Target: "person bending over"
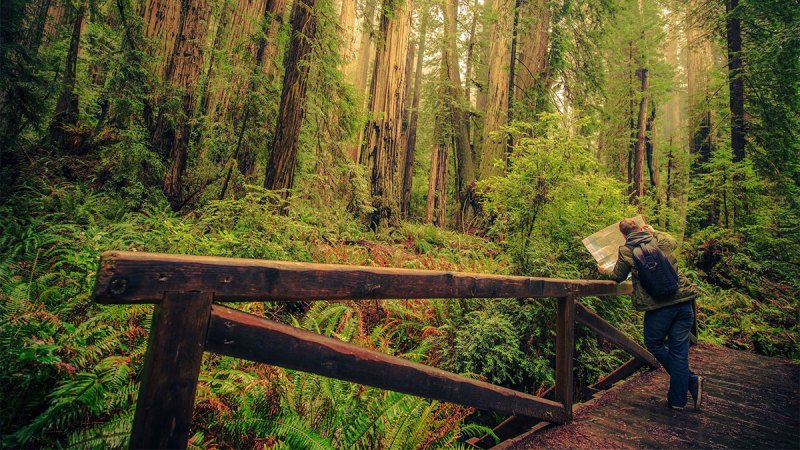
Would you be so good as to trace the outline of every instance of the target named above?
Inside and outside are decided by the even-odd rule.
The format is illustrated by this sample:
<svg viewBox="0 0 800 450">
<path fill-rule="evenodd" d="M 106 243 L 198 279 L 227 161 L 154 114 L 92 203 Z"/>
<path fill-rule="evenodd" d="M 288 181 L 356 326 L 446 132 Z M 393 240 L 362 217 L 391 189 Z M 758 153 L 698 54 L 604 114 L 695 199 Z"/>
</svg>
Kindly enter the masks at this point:
<svg viewBox="0 0 800 450">
<path fill-rule="evenodd" d="M 618 258 L 614 268 L 608 271 L 598 266 L 600 273 L 619 283 L 627 279 L 628 275 L 632 273 L 633 287 L 632 301 L 637 310 L 644 311 L 644 344 L 671 376 L 667 398 L 669 407 L 675 410 L 683 410 L 687 402 L 687 392 L 692 394 L 695 410 L 701 409 L 704 378 L 691 373 L 688 357 L 690 343 L 690 332 L 694 319 L 694 301 L 697 296 L 697 289 L 686 277 L 678 273 L 675 253 L 677 241 L 665 232 L 657 231 L 648 225 L 639 226 L 633 218 L 625 218 L 619 224 L 619 228 L 626 241 L 619 249 Z"/>
</svg>

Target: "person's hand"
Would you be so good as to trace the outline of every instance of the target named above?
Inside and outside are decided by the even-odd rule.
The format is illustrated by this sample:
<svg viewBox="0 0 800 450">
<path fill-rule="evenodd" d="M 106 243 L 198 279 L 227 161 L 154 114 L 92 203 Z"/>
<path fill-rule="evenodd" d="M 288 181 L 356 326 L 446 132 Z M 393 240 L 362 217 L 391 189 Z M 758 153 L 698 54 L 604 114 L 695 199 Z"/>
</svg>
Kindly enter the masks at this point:
<svg viewBox="0 0 800 450">
<path fill-rule="evenodd" d="M 642 226 L 642 228 L 643 230 L 651 232 L 651 233 L 656 231 L 655 230 L 651 225 L 646 224 Z"/>
</svg>

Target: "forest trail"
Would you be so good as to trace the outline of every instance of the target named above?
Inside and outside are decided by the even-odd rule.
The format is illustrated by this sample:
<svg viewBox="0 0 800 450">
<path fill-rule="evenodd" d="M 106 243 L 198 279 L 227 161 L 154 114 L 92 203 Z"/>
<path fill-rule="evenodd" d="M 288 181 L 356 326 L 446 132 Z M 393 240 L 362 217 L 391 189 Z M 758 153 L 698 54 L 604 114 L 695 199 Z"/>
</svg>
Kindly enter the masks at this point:
<svg viewBox="0 0 800 450">
<path fill-rule="evenodd" d="M 800 365 L 781 359 L 762 356 L 715 346 L 701 345 L 692 349 L 690 356 L 692 367 L 695 372 L 706 377 L 704 401 L 702 411 L 696 412 L 689 406 L 685 411 L 677 412 L 666 408 L 665 392 L 668 381 L 666 373 L 662 370 L 648 372 L 622 382 L 600 396 L 577 408 L 573 422 L 567 426 L 553 427 L 542 432 L 505 442 L 498 447 L 515 449 L 612 448 L 697 448 L 712 449 L 735 448 L 798 448 L 800 444 Z"/>
</svg>

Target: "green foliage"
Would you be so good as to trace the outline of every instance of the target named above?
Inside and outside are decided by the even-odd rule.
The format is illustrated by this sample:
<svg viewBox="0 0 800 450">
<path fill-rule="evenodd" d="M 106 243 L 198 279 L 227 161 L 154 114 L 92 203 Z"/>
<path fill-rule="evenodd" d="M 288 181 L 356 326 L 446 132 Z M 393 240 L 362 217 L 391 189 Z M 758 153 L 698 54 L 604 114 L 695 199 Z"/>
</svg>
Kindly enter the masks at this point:
<svg viewBox="0 0 800 450">
<path fill-rule="evenodd" d="M 508 317 L 502 314 L 493 314 L 487 311 L 475 311 L 466 315 L 466 322 L 456 333 L 455 358 L 457 367 L 459 372 L 467 372 L 480 375 L 492 384 L 513 385 L 519 384 L 524 379 L 530 377 L 533 370 L 533 364 L 525 356 L 521 348 L 518 330 Z"/>
<path fill-rule="evenodd" d="M 509 129 L 517 142 L 514 153 L 509 160 L 509 170 L 506 176 L 482 181 L 486 194 L 486 210 L 496 218 L 491 230 L 500 237 L 512 256 L 518 272 L 523 274 L 580 278 L 583 259 L 575 259 L 584 254 L 580 240 L 603 226 L 618 220 L 628 212 L 624 195 L 624 185 L 603 173 L 591 150 L 588 139 L 571 131 L 570 127 L 559 114 L 542 114 L 536 123 L 515 122 Z M 566 266 L 565 261 L 574 261 Z"/>
</svg>

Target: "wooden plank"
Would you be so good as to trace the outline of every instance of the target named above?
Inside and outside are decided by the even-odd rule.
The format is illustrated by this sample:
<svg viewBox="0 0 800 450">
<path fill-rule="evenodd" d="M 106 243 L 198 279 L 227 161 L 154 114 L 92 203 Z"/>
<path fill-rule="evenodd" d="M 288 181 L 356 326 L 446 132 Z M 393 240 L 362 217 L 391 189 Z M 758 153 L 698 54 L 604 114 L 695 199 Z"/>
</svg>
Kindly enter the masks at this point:
<svg viewBox="0 0 800 450">
<path fill-rule="evenodd" d="M 654 356 L 647 350 L 632 339 L 599 316 L 580 303 L 576 304 L 576 320 L 602 337 L 630 354 L 640 360 L 655 368 L 660 367 L 660 365 Z"/>
<path fill-rule="evenodd" d="M 511 416 L 493 428 L 493 431 L 501 442 L 526 434 L 542 424 L 539 420 L 521 416 Z M 645 363 L 636 358 L 632 358 L 625 363 L 593 385 L 589 386 L 589 389 L 602 391 L 610 388 L 618 382 L 628 377 L 646 365 Z M 470 445 L 481 448 L 495 448 L 494 439 L 487 434 L 479 438 L 474 438 L 467 441 Z M 545 398 L 551 398 L 553 391 L 552 387 L 541 396 Z"/>
<path fill-rule="evenodd" d="M 492 298 L 560 297 L 572 292 L 582 295 L 623 295 L 631 292 L 630 285 L 598 280 L 572 280 L 449 272 L 323 264 L 303 263 L 113 251 L 102 254 L 94 291 L 94 299 L 101 303 L 158 303 L 166 290 L 194 290 L 214 293 L 215 299 L 227 301 L 280 300 L 451 298 L 482 297 Z"/>
<path fill-rule="evenodd" d="M 197 292 L 170 292 L 165 294 L 163 300 L 155 307 L 134 418 L 129 445 L 130 449 L 175 448 L 187 448 L 198 377 L 201 364 L 213 294 Z"/>
<path fill-rule="evenodd" d="M 562 404 L 567 422 L 572 421 L 572 406 L 574 394 L 573 371 L 575 341 L 574 337 L 575 317 L 575 299 L 573 295 L 558 298 L 557 317 L 557 322 L 555 383 L 554 396 L 556 401 Z"/>
<path fill-rule="evenodd" d="M 541 422 L 541 420 L 524 416 L 515 415 L 509 417 L 493 428 L 493 432 L 500 442 L 517 436 L 528 431 Z M 495 446 L 495 440 L 490 434 L 483 435 L 485 436 L 472 438 L 465 442 L 476 447 L 487 449 Z M 549 399 L 553 397 L 554 388 L 550 387 L 540 397 Z"/>
<path fill-rule="evenodd" d="M 632 358 L 620 366 L 612 372 L 601 379 L 596 383 L 590 386 L 590 388 L 598 390 L 605 390 L 610 388 L 615 384 L 633 374 L 646 365 L 646 363 L 637 358 Z"/>
<path fill-rule="evenodd" d="M 507 414 L 520 414 L 563 424 L 565 418 L 561 405 L 555 402 L 454 374 L 448 372 L 381 353 L 218 305 L 213 305 L 206 347 L 207 351 L 317 374 L 380 388 Z"/>
</svg>

